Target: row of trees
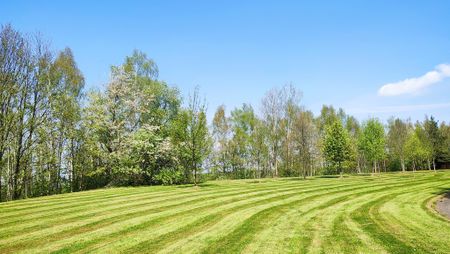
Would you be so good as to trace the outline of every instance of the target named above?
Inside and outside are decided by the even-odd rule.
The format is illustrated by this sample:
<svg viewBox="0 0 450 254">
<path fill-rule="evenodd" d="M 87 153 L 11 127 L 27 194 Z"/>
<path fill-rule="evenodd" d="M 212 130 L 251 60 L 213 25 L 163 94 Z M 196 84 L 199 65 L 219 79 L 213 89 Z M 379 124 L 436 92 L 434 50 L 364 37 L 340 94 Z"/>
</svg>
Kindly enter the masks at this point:
<svg viewBox="0 0 450 254">
<path fill-rule="evenodd" d="M 72 53 L 69 48 L 54 55 L 39 37 L 26 37 L 14 30 L 9 26 L 4 26 L 0 33 L 0 181 L 0 200 L 8 200 L 37 195 L 41 195 L 61 192 L 64 185 L 63 180 L 74 178 L 78 159 L 77 152 L 79 144 L 79 123 L 81 115 L 80 99 L 84 81 L 83 76 L 76 66 Z"/>
<path fill-rule="evenodd" d="M 244 104 L 228 113 L 224 106 L 219 106 L 209 127 L 206 118 L 206 102 L 199 97 L 198 88 L 184 103 L 177 89 L 158 79 L 158 66 L 142 52 L 136 51 L 120 65 L 111 67 L 111 79 L 103 90 L 84 92 L 84 79 L 69 48 L 53 53 L 40 37 L 23 35 L 9 26 L 3 26 L 0 34 L 0 201 L 90 189 L 108 186 L 197 183 L 204 178 L 253 178 L 287 176 L 307 176 L 321 174 L 381 172 L 399 170 L 433 169 L 450 161 L 450 126 L 444 123 L 439 124 L 432 116 L 416 124 L 393 117 L 386 126 L 376 119 L 371 119 L 361 124 L 353 117 L 330 106 L 324 106 L 317 117 L 301 105 L 301 92 L 291 85 L 269 91 L 262 100 L 259 111 L 255 111 L 251 105 Z"/>
<path fill-rule="evenodd" d="M 300 105 L 301 93 L 292 86 L 286 86 L 282 89 L 274 89 L 268 92 L 261 105 L 262 117 L 258 116 L 251 105 L 243 104 L 241 108 L 237 108 L 231 111 L 231 116 L 227 117 L 224 106 L 220 106 L 215 113 L 212 124 L 212 135 L 214 143 L 214 151 L 211 157 L 211 172 L 218 177 L 249 178 L 256 178 L 270 176 L 284 176 L 313 174 L 315 169 L 319 167 L 319 159 L 320 155 L 318 130 L 312 112 L 304 110 Z"/>
<path fill-rule="evenodd" d="M 374 173 L 384 171 L 391 171 L 425 169 L 436 169 L 437 163 L 445 167 L 450 160 L 450 149 L 449 126 L 444 123 L 440 124 L 432 117 L 426 117 L 424 121 L 415 123 L 397 118 L 390 118 L 386 126 L 375 117 L 360 124 L 353 116 L 346 114 L 342 109 L 336 110 L 331 106 L 324 106 L 317 117 L 300 105 L 301 93 L 289 84 L 281 89 L 271 89 L 262 100 L 260 118 L 250 105 L 245 104 L 240 108 L 232 110 L 229 118 L 225 114 L 225 106 L 220 106 L 216 111 L 212 125 L 213 147 L 211 171 L 215 177 L 251 178 L 270 176 L 305 176 L 318 174 L 361 173 Z"/>
<path fill-rule="evenodd" d="M 91 91 L 84 93 L 84 78 L 75 61 L 70 48 L 54 54 L 39 36 L 25 36 L 8 25 L 1 28 L 0 36 L 0 201 L 96 188 L 111 185 L 142 185 L 198 182 L 203 163 L 209 154 L 211 144 L 206 119 L 206 104 L 200 99 L 196 90 L 189 100 L 186 107 L 181 106 L 182 102 L 178 90 L 157 79 L 158 69 L 155 63 L 141 52 L 136 51 L 120 65 L 111 67 L 111 80 L 103 91 Z"/>
</svg>

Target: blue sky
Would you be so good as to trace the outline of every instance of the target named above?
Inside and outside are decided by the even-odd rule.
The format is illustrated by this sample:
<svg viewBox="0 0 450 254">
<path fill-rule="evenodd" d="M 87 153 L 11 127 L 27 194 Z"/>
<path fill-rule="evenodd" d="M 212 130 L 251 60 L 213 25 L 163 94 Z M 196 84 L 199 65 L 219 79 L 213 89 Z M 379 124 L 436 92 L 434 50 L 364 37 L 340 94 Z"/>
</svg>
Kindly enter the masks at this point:
<svg viewBox="0 0 450 254">
<path fill-rule="evenodd" d="M 168 1 L 5 1 L 0 4 L 0 24 L 10 23 L 17 29 L 26 33 L 40 32 L 50 41 L 53 49 L 62 49 L 67 46 L 73 50 L 80 69 L 85 75 L 87 88 L 101 88 L 108 82 L 109 66 L 120 64 L 135 48 L 144 51 L 157 62 L 160 70 L 160 78 L 178 87 L 185 97 L 198 84 L 207 101 L 210 117 L 218 105 L 225 104 L 228 110 L 245 103 L 251 103 L 258 111 L 261 99 L 268 89 L 291 83 L 303 92 L 303 105 L 317 113 L 323 104 L 330 104 L 343 109 L 363 120 L 373 115 L 384 120 L 393 114 L 402 118 L 423 119 L 425 114 L 434 115 L 441 120 L 450 121 L 450 74 L 446 64 L 450 64 L 450 1 Z M 381 86 L 389 84 L 381 93 Z"/>
</svg>

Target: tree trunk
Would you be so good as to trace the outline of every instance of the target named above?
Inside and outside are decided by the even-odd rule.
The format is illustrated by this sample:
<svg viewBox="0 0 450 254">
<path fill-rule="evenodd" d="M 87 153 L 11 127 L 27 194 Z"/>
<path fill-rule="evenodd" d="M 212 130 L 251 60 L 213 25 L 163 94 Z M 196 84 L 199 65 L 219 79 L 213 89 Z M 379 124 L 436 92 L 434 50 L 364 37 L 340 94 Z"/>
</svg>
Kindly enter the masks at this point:
<svg viewBox="0 0 450 254">
<path fill-rule="evenodd" d="M 401 158 L 401 164 L 402 172 L 405 172 L 406 171 L 405 167 L 405 163 L 403 158 Z"/>
<path fill-rule="evenodd" d="M 433 161 L 433 170 L 436 171 L 436 166 L 435 159 L 433 159 L 432 163 Z"/>
<path fill-rule="evenodd" d="M 2 202 L 3 201 L 2 196 L 2 171 L 0 168 L 0 202 Z"/>
<path fill-rule="evenodd" d="M 12 192 L 13 184 L 12 173 L 12 169 L 10 161 L 10 156 L 7 157 L 7 165 L 8 179 L 6 193 L 6 201 L 8 201 L 12 200 Z M 10 154 L 10 149 L 8 149 L 8 155 Z"/>
<path fill-rule="evenodd" d="M 58 155 L 59 159 L 58 160 L 57 177 L 56 181 L 57 185 L 57 190 L 58 194 L 62 193 L 61 173 L 62 165 L 62 150 L 63 142 L 62 138 L 61 138 L 58 150 Z"/>
<path fill-rule="evenodd" d="M 74 143 L 74 139 L 72 137 L 71 142 L 71 169 L 70 180 L 71 192 L 75 191 L 76 178 L 76 174 L 74 165 L 75 159 Z"/>
<path fill-rule="evenodd" d="M 28 185 L 29 178 L 27 170 L 27 163 L 25 163 L 24 166 L 24 174 L 22 186 L 23 192 L 23 198 L 28 198 L 29 193 L 28 192 L 28 187 L 29 183 Z"/>
<path fill-rule="evenodd" d="M 24 169 L 24 174 L 23 185 L 22 189 L 23 187 L 23 198 L 28 198 L 28 175 L 26 171 L 26 169 Z"/>
<path fill-rule="evenodd" d="M 275 170 L 275 177 L 278 177 L 278 166 L 277 153 L 274 153 Z"/>
<path fill-rule="evenodd" d="M 360 159 L 357 159 L 357 173 L 360 174 L 361 174 L 361 170 Z"/>
<path fill-rule="evenodd" d="M 307 173 L 307 162 L 304 162 L 302 166 L 303 166 L 303 178 L 306 179 Z"/>
<path fill-rule="evenodd" d="M 19 181 L 19 177 L 21 169 L 20 166 L 21 158 L 20 154 L 22 153 L 22 136 L 20 136 L 19 139 L 18 143 L 18 147 L 16 151 L 16 157 L 14 170 L 13 193 L 13 198 L 14 200 L 19 198 L 20 196 Z"/>
<path fill-rule="evenodd" d="M 197 170 L 195 166 L 194 171 L 194 186 L 197 186 Z"/>
</svg>

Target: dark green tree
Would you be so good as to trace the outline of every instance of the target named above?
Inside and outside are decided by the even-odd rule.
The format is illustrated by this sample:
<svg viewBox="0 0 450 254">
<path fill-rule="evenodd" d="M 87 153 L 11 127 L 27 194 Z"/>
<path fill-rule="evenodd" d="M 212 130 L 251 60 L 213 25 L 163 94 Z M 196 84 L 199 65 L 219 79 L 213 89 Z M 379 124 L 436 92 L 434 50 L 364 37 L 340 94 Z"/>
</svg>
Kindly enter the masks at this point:
<svg viewBox="0 0 450 254">
<path fill-rule="evenodd" d="M 193 95 L 190 98 L 188 108 L 180 112 L 174 124 L 172 131 L 174 141 L 177 146 L 179 158 L 182 161 L 186 178 L 193 174 L 193 180 L 195 186 L 199 180 L 199 175 L 203 168 L 203 163 L 210 153 L 212 144 L 206 120 L 206 104 L 200 101 L 198 88 L 196 88 Z"/>
<path fill-rule="evenodd" d="M 350 140 L 349 135 L 345 128 L 343 128 L 341 121 L 335 121 L 328 125 L 325 131 L 325 134 L 323 142 L 323 154 L 328 165 L 333 168 L 338 170 L 336 171 L 342 175 L 343 171 L 343 163 L 348 160 L 352 159 L 352 152 Z"/>
<path fill-rule="evenodd" d="M 377 119 L 370 119 L 364 124 L 363 129 L 358 142 L 360 149 L 364 154 L 367 159 L 372 162 L 373 166 L 373 173 L 380 172 L 379 162 L 385 158 L 385 150 L 386 144 L 384 128 L 381 122 Z"/>
<path fill-rule="evenodd" d="M 439 129 L 438 123 L 434 118 L 432 115 L 430 118 L 426 117 L 426 118 L 423 125 L 425 130 L 428 141 L 430 145 L 431 151 L 431 158 L 434 171 L 435 169 L 436 171 L 436 159 L 443 155 L 443 138 L 441 133 Z"/>
</svg>

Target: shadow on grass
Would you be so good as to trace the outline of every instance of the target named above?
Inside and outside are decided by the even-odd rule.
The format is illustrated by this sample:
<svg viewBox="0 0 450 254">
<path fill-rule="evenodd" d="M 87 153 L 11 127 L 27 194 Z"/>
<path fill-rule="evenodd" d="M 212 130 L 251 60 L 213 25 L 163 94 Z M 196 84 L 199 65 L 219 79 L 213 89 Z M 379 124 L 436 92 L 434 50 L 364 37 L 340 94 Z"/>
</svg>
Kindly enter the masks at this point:
<svg viewBox="0 0 450 254">
<path fill-rule="evenodd" d="M 197 184 L 197 186 L 193 185 L 195 184 L 191 184 L 179 185 L 175 187 L 177 188 L 182 188 L 180 189 L 187 188 L 198 187 L 202 188 L 211 187 L 219 186 L 218 184 L 206 182 L 205 183 L 201 183 Z"/>
<path fill-rule="evenodd" d="M 450 199 L 450 187 L 444 187 L 446 188 L 441 187 L 435 192 L 432 193 L 438 195 L 443 195 L 443 197 L 448 198 Z"/>
<path fill-rule="evenodd" d="M 340 175 L 323 175 L 321 176 L 316 177 L 318 178 L 341 178 L 341 177 Z M 344 175 L 342 177 L 345 178 L 350 176 Z"/>
<path fill-rule="evenodd" d="M 264 183 L 267 181 L 257 180 L 251 180 L 253 181 L 248 181 L 245 183 L 250 184 L 257 184 Z"/>
<path fill-rule="evenodd" d="M 311 180 L 315 180 L 313 179 L 317 177 L 309 177 L 305 178 L 301 177 L 293 177 L 291 178 L 286 178 L 282 180 L 285 181 L 300 181 Z"/>
</svg>

